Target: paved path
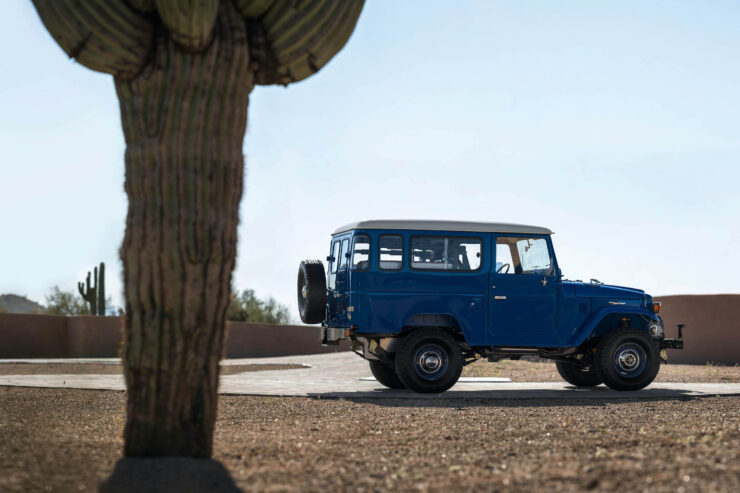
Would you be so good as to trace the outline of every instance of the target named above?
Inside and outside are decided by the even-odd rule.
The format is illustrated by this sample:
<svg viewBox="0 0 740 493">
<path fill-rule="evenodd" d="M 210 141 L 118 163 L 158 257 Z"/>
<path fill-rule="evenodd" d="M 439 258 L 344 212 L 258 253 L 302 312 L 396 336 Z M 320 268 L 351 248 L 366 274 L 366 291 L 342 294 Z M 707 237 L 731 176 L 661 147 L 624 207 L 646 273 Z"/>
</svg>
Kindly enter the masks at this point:
<svg viewBox="0 0 740 493">
<path fill-rule="evenodd" d="M 333 354 L 263 358 L 235 359 L 223 361 L 227 365 L 258 364 L 282 364 L 289 363 L 306 365 L 306 369 L 276 370 L 242 373 L 222 376 L 219 392 L 223 394 L 242 395 L 315 396 L 323 398 L 411 398 L 416 399 L 463 398 L 486 399 L 652 399 L 688 396 L 725 395 L 740 395 L 740 384 L 698 383 L 655 383 L 638 392 L 616 392 L 602 386 L 592 389 L 578 389 L 563 383 L 528 382 L 524 383 L 480 381 L 475 379 L 462 380 L 450 390 L 440 395 L 432 394 L 418 394 L 407 391 L 387 389 L 376 382 L 367 378 L 371 376 L 367 363 L 353 353 L 331 353 Z M 123 379 L 121 375 L 101 375 L 80 374 L 76 375 L 0 375 L 0 385 L 11 386 L 93 389 L 125 390 Z M 0 364 L 12 362 L 72 362 L 76 363 L 93 362 L 117 362 L 110 359 L 102 360 L 89 359 L 85 360 L 0 360 Z"/>
</svg>

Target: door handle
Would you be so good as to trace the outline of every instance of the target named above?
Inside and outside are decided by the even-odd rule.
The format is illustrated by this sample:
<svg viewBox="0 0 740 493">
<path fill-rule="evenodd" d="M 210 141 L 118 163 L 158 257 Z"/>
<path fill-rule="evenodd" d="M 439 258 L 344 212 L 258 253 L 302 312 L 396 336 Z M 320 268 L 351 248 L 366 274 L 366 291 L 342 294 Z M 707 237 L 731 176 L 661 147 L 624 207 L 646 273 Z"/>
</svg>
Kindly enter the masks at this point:
<svg viewBox="0 0 740 493">
<path fill-rule="evenodd" d="M 506 296 L 502 296 L 498 295 L 493 297 L 495 298 L 493 299 L 498 300 L 506 300 L 507 298 Z"/>
</svg>

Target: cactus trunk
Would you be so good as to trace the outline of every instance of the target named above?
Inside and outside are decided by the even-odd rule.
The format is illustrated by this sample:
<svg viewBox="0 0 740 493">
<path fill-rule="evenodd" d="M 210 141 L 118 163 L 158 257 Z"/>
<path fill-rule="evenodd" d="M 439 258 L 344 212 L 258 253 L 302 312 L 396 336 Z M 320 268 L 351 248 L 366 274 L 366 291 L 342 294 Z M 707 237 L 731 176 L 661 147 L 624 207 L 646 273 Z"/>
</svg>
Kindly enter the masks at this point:
<svg viewBox="0 0 740 493">
<path fill-rule="evenodd" d="M 243 186 L 243 144 L 249 95 L 252 87 L 246 24 L 229 2 L 221 2 L 211 43 L 205 51 L 196 55 L 177 46 L 165 30 L 157 31 L 151 60 L 134 80 L 115 80 L 126 143 L 126 191 L 129 202 L 125 239 L 121 248 L 126 306 L 124 364 L 128 395 L 128 410 L 125 431 L 125 456 L 210 456 L 216 411 L 219 364 L 222 354 L 226 313 L 230 299 L 231 273 L 235 262 L 239 203 Z"/>
<path fill-rule="evenodd" d="M 101 261 L 99 268 L 97 280 L 98 286 L 97 315 L 101 316 L 105 316 L 105 305 L 106 301 L 105 290 L 105 264 Z"/>
</svg>

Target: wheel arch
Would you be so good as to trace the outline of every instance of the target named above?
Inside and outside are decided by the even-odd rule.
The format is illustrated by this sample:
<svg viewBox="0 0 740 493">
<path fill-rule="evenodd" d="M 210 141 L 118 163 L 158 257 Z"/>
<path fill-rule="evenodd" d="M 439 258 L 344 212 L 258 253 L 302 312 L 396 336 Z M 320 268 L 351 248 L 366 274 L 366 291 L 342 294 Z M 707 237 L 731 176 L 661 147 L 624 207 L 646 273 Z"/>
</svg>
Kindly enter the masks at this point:
<svg viewBox="0 0 740 493">
<path fill-rule="evenodd" d="M 572 337 L 569 345 L 576 347 L 586 344 L 594 343 L 608 333 L 612 331 L 625 326 L 633 329 L 648 332 L 649 326 L 651 322 L 659 322 L 660 320 L 656 315 L 644 308 L 632 307 L 608 307 L 600 310 L 593 315 Z"/>
<path fill-rule="evenodd" d="M 404 324 L 399 336 L 404 336 L 413 331 L 424 328 L 438 328 L 450 332 L 456 339 L 460 339 L 466 341 L 465 333 L 457 318 L 453 315 L 448 313 L 417 313 L 408 317 Z"/>
</svg>

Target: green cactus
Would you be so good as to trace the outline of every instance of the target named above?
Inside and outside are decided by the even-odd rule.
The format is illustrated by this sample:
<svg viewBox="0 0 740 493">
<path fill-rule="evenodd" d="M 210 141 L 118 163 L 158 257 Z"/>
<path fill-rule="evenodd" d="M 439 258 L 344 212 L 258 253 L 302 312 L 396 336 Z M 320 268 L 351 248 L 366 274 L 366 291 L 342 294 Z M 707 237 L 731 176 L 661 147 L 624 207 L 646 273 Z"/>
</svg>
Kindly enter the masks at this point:
<svg viewBox="0 0 740 493">
<path fill-rule="evenodd" d="M 128 404 L 124 452 L 128 456 L 211 456 L 220 360 L 223 350 L 225 319 L 230 299 L 231 274 L 235 263 L 238 210 L 243 188 L 243 146 L 250 92 L 255 85 L 287 84 L 305 79 L 322 68 L 346 44 L 364 5 L 361 0 L 32 0 L 43 23 L 64 52 L 88 68 L 113 75 L 120 108 L 125 142 L 125 190 L 129 200 L 125 237 L 120 250 L 126 306 L 124 364 Z"/>
<path fill-rule="evenodd" d="M 94 270 L 94 276 L 92 286 L 91 283 L 91 273 L 88 271 L 85 283 L 79 282 L 78 287 L 79 292 L 82 297 L 89 305 L 89 310 L 91 315 L 97 315 L 97 302 L 98 298 L 97 287 L 97 282 L 98 272 L 97 267 Z"/>
<path fill-rule="evenodd" d="M 99 266 L 98 277 L 98 290 L 97 313 L 100 316 L 105 316 L 106 314 L 105 284 L 105 265 L 102 261 Z"/>
<path fill-rule="evenodd" d="M 78 287 L 79 292 L 83 299 L 88 303 L 90 314 L 104 316 L 105 314 L 105 264 L 101 262 L 99 268 L 95 266 L 91 282 L 91 273 L 88 271 L 85 283 L 79 282 Z"/>
</svg>

